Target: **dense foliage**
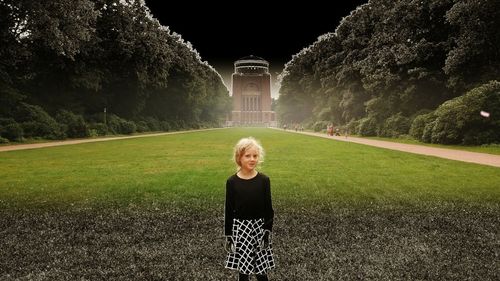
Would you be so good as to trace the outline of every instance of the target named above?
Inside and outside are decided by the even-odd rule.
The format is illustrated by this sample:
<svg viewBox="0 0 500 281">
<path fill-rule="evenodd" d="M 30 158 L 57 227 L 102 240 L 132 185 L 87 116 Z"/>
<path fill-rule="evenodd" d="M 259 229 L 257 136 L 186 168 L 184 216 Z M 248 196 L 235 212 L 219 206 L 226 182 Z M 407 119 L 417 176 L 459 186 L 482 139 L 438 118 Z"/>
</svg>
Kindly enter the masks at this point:
<svg viewBox="0 0 500 281">
<path fill-rule="evenodd" d="M 412 127 L 412 134 L 425 141 L 439 143 L 480 143 L 500 142 L 498 130 L 499 115 L 492 113 L 488 120 L 481 120 L 480 110 L 498 112 L 498 108 L 486 108 L 486 104 L 472 106 L 473 99 L 450 100 L 462 96 L 469 91 L 482 91 L 483 87 L 495 88 L 489 95 L 492 100 L 499 100 L 500 92 L 493 81 L 500 80 L 500 2 L 493 0 L 427 0 L 423 1 L 405 0 L 370 0 L 367 4 L 360 6 L 341 22 L 334 32 L 321 36 L 317 41 L 294 56 L 280 76 L 281 89 L 277 109 L 279 117 L 282 123 L 297 122 L 307 123 L 311 128 L 316 124 L 331 123 L 357 134 L 395 137 L 409 134 Z M 462 122 L 445 114 L 448 121 L 444 121 L 443 106 L 451 113 L 459 110 L 458 105 L 469 109 L 466 123 L 481 125 L 475 129 L 454 122 Z M 439 125 L 434 124 L 429 136 L 424 133 L 423 125 L 430 126 L 427 122 L 435 120 L 429 114 L 438 118 Z M 450 125 L 457 131 L 451 135 L 446 131 Z"/>
<path fill-rule="evenodd" d="M 163 130 L 217 125 L 226 115 L 230 105 L 229 95 L 220 75 L 209 65 L 202 61 L 198 53 L 177 34 L 162 26 L 150 14 L 142 0 L 53 0 L 45 1 L 23 0 L 6 0 L 0 2 L 0 119 L 0 132 L 2 137 L 12 140 L 17 140 L 23 137 L 42 137 L 47 138 L 82 137 L 94 134 L 114 133 L 130 133 L 136 131 Z M 110 127 L 110 123 L 120 119 L 118 126 Z"/>
</svg>

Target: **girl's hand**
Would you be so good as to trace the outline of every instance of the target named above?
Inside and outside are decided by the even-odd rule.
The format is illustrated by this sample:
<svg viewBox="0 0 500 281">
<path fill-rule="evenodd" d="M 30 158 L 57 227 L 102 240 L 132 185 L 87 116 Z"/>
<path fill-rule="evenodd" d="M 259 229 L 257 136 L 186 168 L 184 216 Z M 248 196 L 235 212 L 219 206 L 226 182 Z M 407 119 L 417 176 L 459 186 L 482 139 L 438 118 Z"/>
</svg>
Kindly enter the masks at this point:
<svg viewBox="0 0 500 281">
<path fill-rule="evenodd" d="M 225 249 L 228 253 L 233 252 L 234 252 L 235 248 L 234 250 L 234 244 L 232 239 L 233 238 L 228 236 L 227 238 L 226 236 Z"/>
<path fill-rule="evenodd" d="M 264 233 L 262 240 L 262 242 L 260 246 L 261 246 L 261 249 L 265 249 L 269 248 L 270 240 L 270 232 L 269 230 L 265 230 Z"/>
</svg>

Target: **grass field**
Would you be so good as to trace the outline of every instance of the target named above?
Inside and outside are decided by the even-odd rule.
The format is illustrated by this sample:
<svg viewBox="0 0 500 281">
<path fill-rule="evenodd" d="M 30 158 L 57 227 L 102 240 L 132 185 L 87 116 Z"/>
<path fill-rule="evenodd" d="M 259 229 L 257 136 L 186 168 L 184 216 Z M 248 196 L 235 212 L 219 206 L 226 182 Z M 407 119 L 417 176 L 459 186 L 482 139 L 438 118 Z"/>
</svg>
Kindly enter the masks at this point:
<svg viewBox="0 0 500 281">
<path fill-rule="evenodd" d="M 225 179 L 236 170 L 231 160 L 232 148 L 239 138 L 250 135 L 260 139 L 267 153 L 265 161 L 260 170 L 270 176 L 275 213 L 274 246 L 278 267 L 269 274 L 273 280 L 458 280 L 497 280 L 500 250 L 500 174 L 497 168 L 399 152 L 268 129 L 220 129 L 219 130 L 0 153 L 0 280 L 234 280 L 234 273 L 223 269 L 224 253 L 221 244 Z"/>
</svg>

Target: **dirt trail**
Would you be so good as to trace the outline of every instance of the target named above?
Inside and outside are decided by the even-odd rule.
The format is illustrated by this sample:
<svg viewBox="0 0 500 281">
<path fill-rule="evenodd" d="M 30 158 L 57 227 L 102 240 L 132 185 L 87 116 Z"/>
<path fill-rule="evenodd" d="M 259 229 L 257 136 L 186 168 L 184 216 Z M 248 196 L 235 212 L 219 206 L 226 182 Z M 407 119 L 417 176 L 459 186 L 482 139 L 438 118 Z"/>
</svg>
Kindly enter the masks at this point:
<svg viewBox="0 0 500 281">
<path fill-rule="evenodd" d="M 7 151 L 19 150 L 40 148 L 47 147 L 76 144 L 92 142 L 96 142 L 116 140 L 123 139 L 135 138 L 166 135 L 186 133 L 203 131 L 220 129 L 218 128 L 214 128 L 212 129 L 206 129 L 183 131 L 169 132 L 149 134 L 129 136 L 109 137 L 105 138 L 101 138 L 81 139 L 71 140 L 57 141 L 44 143 L 26 144 L 10 145 L 4 146 L 0 146 L 0 152 Z"/>
<path fill-rule="evenodd" d="M 323 133 L 303 132 L 296 132 L 290 129 L 289 132 L 297 133 L 332 139 L 338 141 L 351 142 L 383 148 L 402 151 L 412 153 L 432 156 L 454 160 L 498 167 L 500 167 L 500 155 L 496 155 L 484 153 L 471 152 L 459 150 L 440 148 L 430 147 L 421 145 L 405 144 L 386 141 L 374 140 L 362 138 L 339 136 L 329 136 Z"/>
</svg>

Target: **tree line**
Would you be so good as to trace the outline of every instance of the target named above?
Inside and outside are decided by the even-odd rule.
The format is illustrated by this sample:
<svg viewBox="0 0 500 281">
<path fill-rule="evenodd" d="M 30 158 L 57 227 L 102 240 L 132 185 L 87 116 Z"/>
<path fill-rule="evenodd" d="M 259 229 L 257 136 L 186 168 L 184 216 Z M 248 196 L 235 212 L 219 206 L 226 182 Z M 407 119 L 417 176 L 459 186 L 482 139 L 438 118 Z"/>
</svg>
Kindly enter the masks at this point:
<svg viewBox="0 0 500 281">
<path fill-rule="evenodd" d="M 452 144 L 500 143 L 500 0 L 370 0 L 342 20 L 334 32 L 323 35 L 315 42 L 295 55 L 286 65 L 279 78 L 281 85 L 277 109 L 279 119 L 285 123 L 303 123 L 312 128 L 319 130 L 332 123 L 351 133 L 367 136 L 386 136 L 391 137 L 410 136 L 425 142 Z"/>
<path fill-rule="evenodd" d="M 204 62 L 190 44 L 153 18 L 142 0 L 2 0 L 0 4 L 0 133 L 2 142 L 30 137 L 56 139 L 113 133 L 125 133 L 166 130 L 218 125 L 230 109 L 230 97 L 221 77 L 208 63 Z"/>
</svg>

